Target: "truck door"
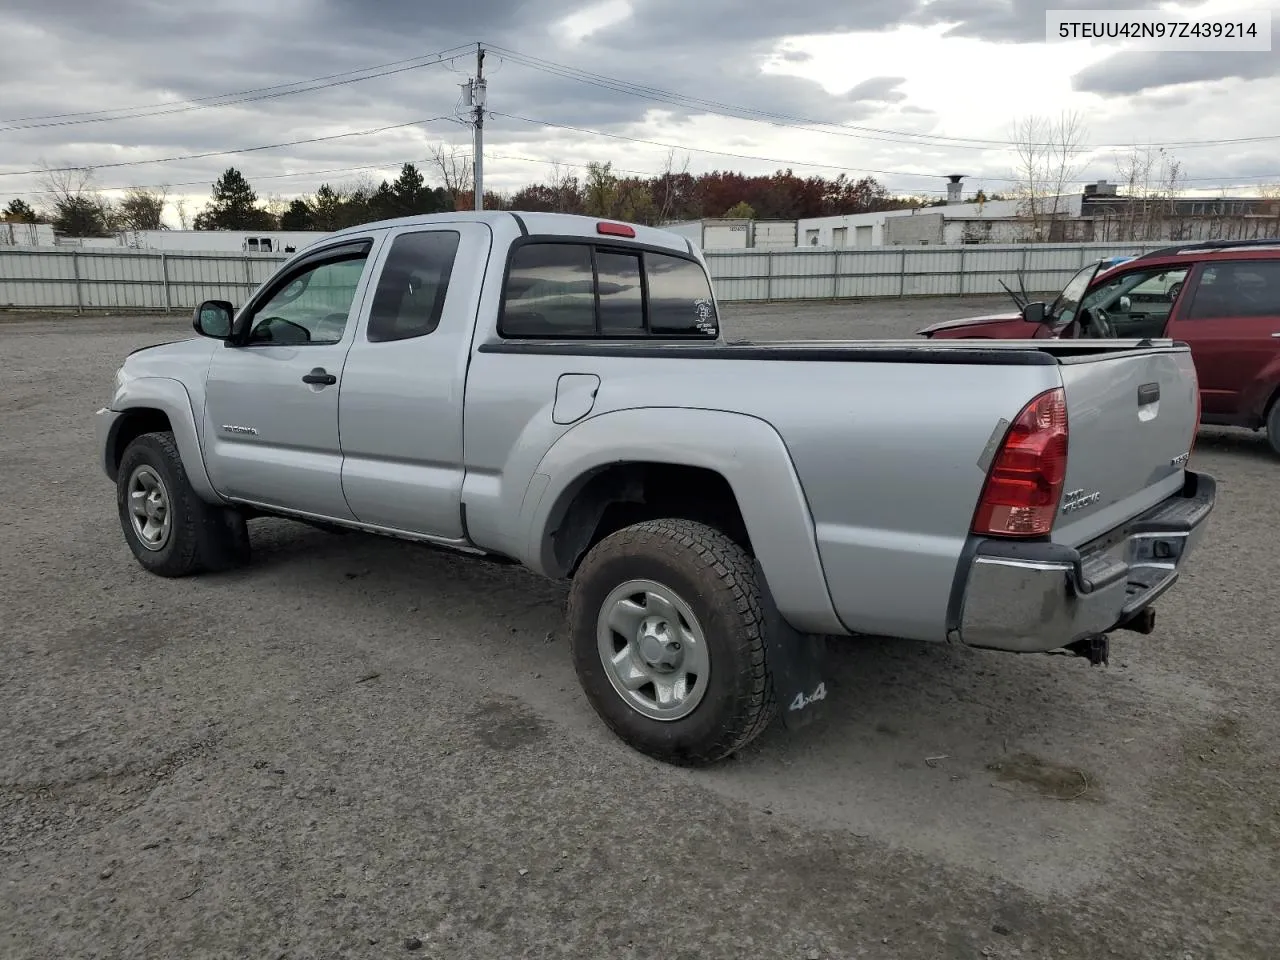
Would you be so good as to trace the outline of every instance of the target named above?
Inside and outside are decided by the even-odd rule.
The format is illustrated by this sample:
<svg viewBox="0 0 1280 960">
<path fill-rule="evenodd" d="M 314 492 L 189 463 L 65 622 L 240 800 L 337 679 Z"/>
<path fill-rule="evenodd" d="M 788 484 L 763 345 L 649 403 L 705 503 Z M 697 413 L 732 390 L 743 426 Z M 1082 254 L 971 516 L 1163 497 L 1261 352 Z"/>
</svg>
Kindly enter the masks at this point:
<svg viewBox="0 0 1280 960">
<path fill-rule="evenodd" d="M 230 498 L 325 518 L 354 519 L 342 495 L 338 403 L 345 359 L 354 337 L 355 320 L 367 285 L 368 265 L 375 251 L 375 236 L 342 239 L 300 259 L 262 288 L 236 318 L 234 341 L 214 351 L 207 378 L 203 431 L 208 471 L 215 488 Z"/>
<path fill-rule="evenodd" d="M 389 231 L 366 313 L 344 368 L 339 413 L 343 457 L 342 484 L 345 499 L 359 522 L 460 544 L 465 539 L 461 511 L 464 464 L 462 439 L 464 390 L 480 293 L 491 244 L 489 226 L 473 222 L 443 222 Z"/>
<path fill-rule="evenodd" d="M 1240 260 L 1206 262 L 1197 267 L 1189 290 L 1168 328 L 1167 336 L 1187 342 L 1191 348 L 1201 389 L 1202 415 L 1206 422 L 1247 425 L 1254 425 L 1274 384 L 1268 369 L 1280 353 L 1280 261 Z"/>
</svg>

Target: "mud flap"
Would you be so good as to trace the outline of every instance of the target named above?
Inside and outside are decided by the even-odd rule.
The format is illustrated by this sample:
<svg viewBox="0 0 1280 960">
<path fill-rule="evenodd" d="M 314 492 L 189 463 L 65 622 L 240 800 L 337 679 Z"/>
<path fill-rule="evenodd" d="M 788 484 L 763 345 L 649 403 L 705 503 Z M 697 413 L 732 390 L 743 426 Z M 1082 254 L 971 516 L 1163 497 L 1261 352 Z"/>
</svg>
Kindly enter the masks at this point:
<svg viewBox="0 0 1280 960">
<path fill-rule="evenodd" d="M 762 569 L 757 561 L 754 566 L 765 619 L 765 638 L 769 669 L 772 675 L 774 693 L 784 725 L 789 730 L 799 729 L 813 723 L 828 695 L 824 674 L 826 640 L 824 636 L 798 632 L 779 614 Z"/>
</svg>

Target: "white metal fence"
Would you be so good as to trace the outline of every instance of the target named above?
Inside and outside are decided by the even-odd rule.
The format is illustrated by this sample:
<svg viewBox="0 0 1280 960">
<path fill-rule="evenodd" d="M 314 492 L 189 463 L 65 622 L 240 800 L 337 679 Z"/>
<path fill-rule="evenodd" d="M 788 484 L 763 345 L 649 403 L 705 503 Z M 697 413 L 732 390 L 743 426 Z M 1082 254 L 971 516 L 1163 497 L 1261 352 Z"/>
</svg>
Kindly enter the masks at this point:
<svg viewBox="0 0 1280 960">
<path fill-rule="evenodd" d="M 1024 244 L 1020 245 L 970 245 L 955 247 L 816 248 L 706 251 L 706 255 L 719 297 L 726 301 L 806 300 L 914 296 L 957 296 L 1001 293 L 1000 280 L 1017 290 L 1019 273 L 1028 292 L 1058 291 L 1079 267 L 1103 257 L 1138 254 L 1161 244 Z M 190 309 L 205 299 L 223 299 L 239 305 L 288 255 L 112 249 L 91 250 L 0 247 L 0 308 L 137 311 Z"/>
</svg>

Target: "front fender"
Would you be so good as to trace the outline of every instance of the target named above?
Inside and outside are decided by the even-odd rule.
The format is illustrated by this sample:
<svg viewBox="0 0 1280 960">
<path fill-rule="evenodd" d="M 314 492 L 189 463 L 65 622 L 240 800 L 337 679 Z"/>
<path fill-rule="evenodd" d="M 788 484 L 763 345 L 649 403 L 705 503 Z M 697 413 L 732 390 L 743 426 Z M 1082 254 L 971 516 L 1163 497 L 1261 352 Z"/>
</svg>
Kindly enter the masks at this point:
<svg viewBox="0 0 1280 960">
<path fill-rule="evenodd" d="M 112 455 L 120 431 L 129 421 L 131 413 L 152 410 L 162 412 L 169 421 L 188 479 L 198 496 L 212 502 L 221 501 L 207 474 L 191 399 L 184 385 L 176 379 L 157 377 L 138 377 L 125 380 L 117 389 L 108 408 L 100 411 L 98 429 L 100 451 L 106 473 L 114 480 L 115 466 Z"/>
<path fill-rule="evenodd" d="M 525 556 L 531 567 L 548 577 L 564 576 L 555 556 L 551 537 L 578 491 L 596 471 L 618 463 L 649 462 L 711 469 L 725 478 L 734 492 L 758 561 L 781 614 L 799 631 L 823 634 L 847 633 L 834 609 L 821 564 L 811 512 L 784 441 L 769 423 L 749 415 L 704 409 L 648 407 L 606 413 L 588 419 L 563 434 L 545 454 L 532 477 L 521 511 L 521 524 L 526 533 Z"/>
</svg>

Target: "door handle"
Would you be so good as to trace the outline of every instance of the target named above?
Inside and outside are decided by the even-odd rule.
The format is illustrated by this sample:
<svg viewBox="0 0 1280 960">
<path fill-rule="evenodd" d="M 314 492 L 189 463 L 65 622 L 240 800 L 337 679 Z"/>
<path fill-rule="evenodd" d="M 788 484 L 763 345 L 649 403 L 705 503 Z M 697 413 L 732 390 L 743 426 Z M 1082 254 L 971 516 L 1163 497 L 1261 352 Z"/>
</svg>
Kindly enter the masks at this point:
<svg viewBox="0 0 1280 960">
<path fill-rule="evenodd" d="M 324 385 L 331 385 L 337 382 L 336 376 L 328 373 L 323 367 L 316 367 L 302 377 L 302 381 L 307 384 Z"/>
<path fill-rule="evenodd" d="M 1273 332 L 1270 337 L 1276 338 L 1280 338 L 1280 332 Z"/>
</svg>

